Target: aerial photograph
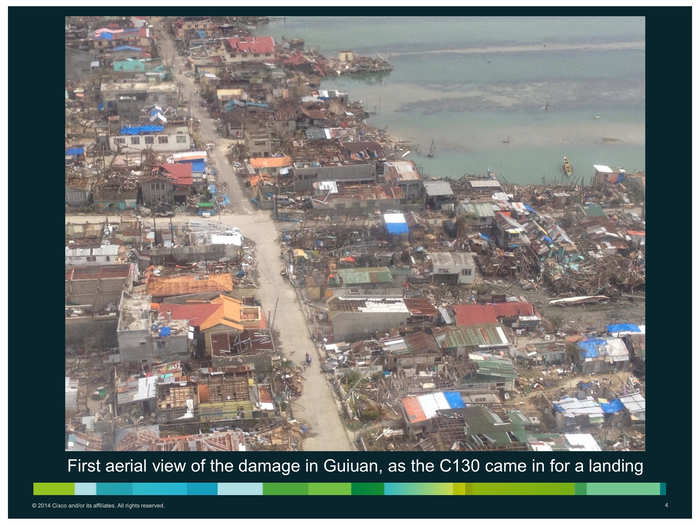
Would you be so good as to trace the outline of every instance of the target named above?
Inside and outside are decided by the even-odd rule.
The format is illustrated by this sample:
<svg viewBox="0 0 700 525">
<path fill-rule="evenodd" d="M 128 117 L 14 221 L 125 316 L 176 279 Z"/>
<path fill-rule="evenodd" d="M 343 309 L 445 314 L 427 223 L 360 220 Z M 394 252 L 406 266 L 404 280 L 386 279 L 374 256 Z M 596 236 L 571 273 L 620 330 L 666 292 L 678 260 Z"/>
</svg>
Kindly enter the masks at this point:
<svg viewBox="0 0 700 525">
<path fill-rule="evenodd" d="M 645 21 L 643 17 L 70 16 L 65 18 L 65 451 L 644 451 L 645 443 Z"/>
</svg>

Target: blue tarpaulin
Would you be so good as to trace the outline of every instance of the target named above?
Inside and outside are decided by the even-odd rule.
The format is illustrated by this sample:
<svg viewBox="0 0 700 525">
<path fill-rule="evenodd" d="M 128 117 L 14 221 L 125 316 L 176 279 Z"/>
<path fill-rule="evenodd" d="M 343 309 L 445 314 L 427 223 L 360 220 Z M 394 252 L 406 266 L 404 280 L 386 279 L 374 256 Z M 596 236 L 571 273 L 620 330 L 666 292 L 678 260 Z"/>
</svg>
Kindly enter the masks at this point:
<svg viewBox="0 0 700 525">
<path fill-rule="evenodd" d="M 622 402 L 618 399 L 614 399 L 608 403 L 600 403 L 600 406 L 604 413 L 608 414 L 612 413 L 616 413 L 624 409 Z"/>
<path fill-rule="evenodd" d="M 599 356 L 598 347 L 606 344 L 605 339 L 595 338 L 594 338 L 583 341 L 577 343 L 577 345 L 582 351 L 582 358 L 594 358 Z"/>
<path fill-rule="evenodd" d="M 206 32 L 202 30 L 198 30 L 197 32 L 199 36 L 200 39 L 206 39 L 207 37 Z"/>
<path fill-rule="evenodd" d="M 100 39 L 111 40 L 113 39 L 113 35 L 109 32 L 106 31 L 101 33 L 100 34 L 97 38 Z"/>
<path fill-rule="evenodd" d="M 537 213 L 536 212 L 531 206 L 527 204 L 523 204 L 526 210 L 533 213 Z"/>
<path fill-rule="evenodd" d="M 552 244 L 553 242 L 551 238 L 547 236 L 543 236 L 543 240 L 548 244 Z"/>
<path fill-rule="evenodd" d="M 409 233 L 409 229 L 407 223 L 387 223 L 386 226 L 388 233 L 394 235 L 398 235 L 405 234 Z"/>
<path fill-rule="evenodd" d="M 124 127 L 120 129 L 120 135 L 138 135 L 143 133 L 147 133 L 160 132 L 164 130 L 164 126 L 154 125 L 143 125 L 145 126 L 129 127 Z"/>
<path fill-rule="evenodd" d="M 492 239 L 490 235 L 482 233 L 479 233 L 481 239 L 489 241 Z"/>
<path fill-rule="evenodd" d="M 208 186 L 208 190 L 212 195 L 217 193 L 217 189 L 215 184 L 211 184 Z"/>
<path fill-rule="evenodd" d="M 608 333 L 628 332 L 632 332 L 641 333 L 641 330 L 638 325 L 634 324 L 625 323 L 621 324 L 615 324 L 607 325 L 606 329 L 607 329 Z"/>
<path fill-rule="evenodd" d="M 165 327 L 161 327 L 159 331 L 159 336 L 164 337 L 171 335 L 171 328 L 168 326 L 163 326 Z"/>
<path fill-rule="evenodd" d="M 104 103 L 102 102 L 101 101 L 98 105 L 98 111 L 103 111 L 104 109 Z"/>
<path fill-rule="evenodd" d="M 464 408 L 465 406 L 463 401 L 459 392 L 454 392 L 450 391 L 448 392 L 444 392 L 445 399 L 446 399 L 450 407 L 454 409 L 457 408 Z"/>
<path fill-rule="evenodd" d="M 192 166 L 192 172 L 200 173 L 204 173 L 206 169 L 206 161 L 202 159 L 198 159 L 191 162 Z"/>
<path fill-rule="evenodd" d="M 66 151 L 66 155 L 74 156 L 78 156 L 83 155 L 85 151 L 85 147 L 75 147 L 73 148 L 67 148 Z"/>
<path fill-rule="evenodd" d="M 142 48 L 137 47 L 127 46 L 117 46 L 119 47 L 115 47 L 113 51 L 136 51 L 140 52 Z"/>
</svg>

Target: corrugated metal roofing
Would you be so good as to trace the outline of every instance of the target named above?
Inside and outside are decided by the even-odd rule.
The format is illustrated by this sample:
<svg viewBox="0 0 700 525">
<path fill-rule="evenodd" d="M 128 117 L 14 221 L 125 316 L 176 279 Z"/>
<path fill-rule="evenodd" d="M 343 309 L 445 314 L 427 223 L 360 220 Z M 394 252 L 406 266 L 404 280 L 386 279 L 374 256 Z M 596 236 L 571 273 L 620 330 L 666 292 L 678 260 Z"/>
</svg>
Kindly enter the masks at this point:
<svg viewBox="0 0 700 525">
<path fill-rule="evenodd" d="M 380 283 L 389 283 L 393 281 L 393 278 L 390 270 L 386 267 L 367 267 L 365 268 L 359 268 L 339 269 L 336 273 L 341 277 L 343 285 L 375 284 Z"/>
<path fill-rule="evenodd" d="M 156 297 L 160 297 L 191 294 L 211 292 L 233 291 L 233 280 L 230 273 L 214 274 L 202 276 L 191 275 L 187 275 L 172 277 L 151 277 L 148 283 L 147 288 L 148 294 Z"/>
<path fill-rule="evenodd" d="M 481 327 L 457 327 L 447 329 L 441 332 L 435 337 L 438 343 L 443 349 L 465 347 L 509 345 L 501 326 L 483 326 Z"/>
<path fill-rule="evenodd" d="M 451 185 L 446 181 L 425 181 L 423 184 L 425 189 L 426 195 L 430 197 L 439 196 L 449 196 L 453 195 L 453 191 Z"/>
</svg>

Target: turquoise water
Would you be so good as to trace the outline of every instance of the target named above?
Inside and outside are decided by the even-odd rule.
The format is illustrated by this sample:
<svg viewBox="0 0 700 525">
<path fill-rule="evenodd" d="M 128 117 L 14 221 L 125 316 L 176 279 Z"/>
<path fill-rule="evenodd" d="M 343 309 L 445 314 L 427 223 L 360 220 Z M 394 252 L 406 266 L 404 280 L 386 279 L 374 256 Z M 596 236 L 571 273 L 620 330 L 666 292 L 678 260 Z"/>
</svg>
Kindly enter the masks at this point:
<svg viewBox="0 0 700 525">
<path fill-rule="evenodd" d="M 408 158 L 414 160 L 426 175 L 458 177 L 466 173 L 485 173 L 489 167 L 509 182 L 528 183 L 561 180 L 561 156 L 568 156 L 578 177 L 592 175 L 595 162 L 631 170 L 644 169 L 644 18 L 529 18 L 293 17 L 258 29 L 258 34 L 301 39 L 328 56 L 347 48 L 363 54 L 381 54 L 391 61 L 395 69 L 387 75 L 370 78 L 327 78 L 322 87 L 344 90 L 375 114 L 367 121 L 419 146 Z M 436 156 L 429 159 L 418 152 L 428 152 L 431 141 L 436 141 Z M 607 45 L 608 49 L 584 49 L 586 44 Z M 574 45 L 577 49 L 557 50 L 557 45 Z M 507 52 L 495 52 L 493 47 L 510 48 Z M 522 45 L 536 48 L 524 53 Z"/>
</svg>

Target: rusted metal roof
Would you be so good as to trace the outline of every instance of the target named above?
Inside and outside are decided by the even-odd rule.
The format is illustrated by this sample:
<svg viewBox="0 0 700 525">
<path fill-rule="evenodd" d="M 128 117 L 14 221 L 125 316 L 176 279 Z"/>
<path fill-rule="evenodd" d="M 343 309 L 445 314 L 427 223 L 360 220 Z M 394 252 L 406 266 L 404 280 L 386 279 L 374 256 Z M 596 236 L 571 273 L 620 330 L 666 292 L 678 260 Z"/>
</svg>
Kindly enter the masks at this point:
<svg viewBox="0 0 700 525">
<path fill-rule="evenodd" d="M 155 297 L 162 297 L 191 294 L 213 292 L 231 292 L 233 289 L 233 280 L 230 273 L 222 273 L 224 274 L 195 275 L 191 274 L 187 275 L 171 277 L 151 277 L 148 282 L 147 289 L 148 294 Z"/>
</svg>

